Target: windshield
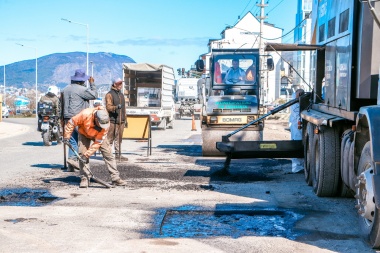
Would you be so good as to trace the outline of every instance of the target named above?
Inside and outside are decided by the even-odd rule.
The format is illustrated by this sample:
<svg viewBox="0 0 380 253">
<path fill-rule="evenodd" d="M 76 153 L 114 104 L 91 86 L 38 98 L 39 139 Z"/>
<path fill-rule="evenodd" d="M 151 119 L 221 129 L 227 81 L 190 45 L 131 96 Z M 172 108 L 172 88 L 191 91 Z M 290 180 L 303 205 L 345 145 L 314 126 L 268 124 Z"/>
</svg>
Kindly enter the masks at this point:
<svg viewBox="0 0 380 253">
<path fill-rule="evenodd" d="M 213 62 L 214 66 L 213 77 L 213 91 L 214 95 L 224 95 L 219 93 L 225 93 L 227 89 L 231 93 L 242 94 L 251 93 L 257 89 L 257 85 L 258 71 L 256 67 L 258 64 L 258 54 L 230 54 L 228 55 L 216 55 Z"/>
</svg>

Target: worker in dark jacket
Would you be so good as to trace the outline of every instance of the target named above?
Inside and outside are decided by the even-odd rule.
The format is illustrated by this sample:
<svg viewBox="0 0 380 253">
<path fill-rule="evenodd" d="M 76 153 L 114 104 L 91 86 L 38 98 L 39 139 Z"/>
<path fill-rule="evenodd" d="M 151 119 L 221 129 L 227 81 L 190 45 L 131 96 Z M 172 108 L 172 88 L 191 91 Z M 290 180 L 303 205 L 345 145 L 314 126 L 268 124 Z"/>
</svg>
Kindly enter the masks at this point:
<svg viewBox="0 0 380 253">
<path fill-rule="evenodd" d="M 82 69 L 77 69 L 74 76 L 71 76 L 71 84 L 65 87 L 62 93 L 63 97 L 63 117 L 65 124 L 74 116 L 80 113 L 84 109 L 89 108 L 89 101 L 97 98 L 97 94 L 96 87 L 94 83 L 94 78 L 86 75 L 85 71 Z M 67 161 L 69 165 L 68 171 L 74 171 L 74 167 L 75 168 L 79 169 L 79 162 L 74 153 L 71 149 L 69 149 L 68 157 Z M 70 138 L 70 142 L 74 149 L 78 152 L 78 132 L 76 128 Z M 89 87 L 86 87 L 85 83 L 88 79 L 89 83 Z"/>
<path fill-rule="evenodd" d="M 111 148 L 114 143 L 115 155 L 117 161 L 128 161 L 128 157 L 121 156 L 121 150 L 120 150 L 124 128 L 126 120 L 125 105 L 125 100 L 123 95 L 121 91 L 123 82 L 120 78 L 112 79 L 112 83 L 111 90 L 105 95 L 106 104 L 106 108 L 109 114 L 110 118 L 110 128 L 108 134 L 108 140 L 111 146 Z"/>
</svg>

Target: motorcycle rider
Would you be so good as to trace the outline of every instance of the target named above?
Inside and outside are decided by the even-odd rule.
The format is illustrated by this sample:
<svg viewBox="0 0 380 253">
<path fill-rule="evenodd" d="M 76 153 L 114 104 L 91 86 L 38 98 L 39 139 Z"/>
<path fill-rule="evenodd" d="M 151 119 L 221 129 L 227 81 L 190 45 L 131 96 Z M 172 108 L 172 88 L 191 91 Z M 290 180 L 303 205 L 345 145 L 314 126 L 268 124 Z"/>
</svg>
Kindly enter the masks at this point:
<svg viewBox="0 0 380 253">
<path fill-rule="evenodd" d="M 47 91 L 45 95 L 41 97 L 39 102 L 42 103 L 47 102 L 47 103 L 51 102 L 53 105 L 53 114 L 56 116 L 60 116 L 61 114 L 61 105 L 59 97 L 59 90 L 57 86 L 53 85 L 49 86 Z M 41 131 L 42 118 L 42 114 L 38 114 L 38 131 Z M 60 121 L 58 118 L 58 125 L 59 129 L 61 129 L 60 126 Z M 60 139 L 56 142 L 61 143 Z M 61 131 L 61 130 L 58 131 L 62 132 Z"/>
</svg>

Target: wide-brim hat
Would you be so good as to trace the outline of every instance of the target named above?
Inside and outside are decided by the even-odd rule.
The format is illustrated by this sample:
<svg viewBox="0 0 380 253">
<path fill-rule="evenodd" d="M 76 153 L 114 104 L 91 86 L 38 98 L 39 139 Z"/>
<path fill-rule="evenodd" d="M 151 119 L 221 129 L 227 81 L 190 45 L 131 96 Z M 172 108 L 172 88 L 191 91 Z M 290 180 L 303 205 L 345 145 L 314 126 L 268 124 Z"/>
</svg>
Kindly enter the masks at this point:
<svg viewBox="0 0 380 253">
<path fill-rule="evenodd" d="M 87 76 L 84 70 L 82 69 L 79 69 L 75 70 L 75 75 L 73 76 L 71 76 L 71 81 L 86 81 L 88 80 L 90 76 Z"/>
<path fill-rule="evenodd" d="M 116 78 L 112 79 L 112 84 L 120 84 L 124 81 L 120 78 Z"/>
<path fill-rule="evenodd" d="M 103 109 L 104 110 L 100 110 L 96 111 L 95 115 L 99 124 L 100 127 L 104 129 L 105 129 L 109 128 L 110 124 L 110 120 L 109 115 L 107 111 Z"/>
</svg>

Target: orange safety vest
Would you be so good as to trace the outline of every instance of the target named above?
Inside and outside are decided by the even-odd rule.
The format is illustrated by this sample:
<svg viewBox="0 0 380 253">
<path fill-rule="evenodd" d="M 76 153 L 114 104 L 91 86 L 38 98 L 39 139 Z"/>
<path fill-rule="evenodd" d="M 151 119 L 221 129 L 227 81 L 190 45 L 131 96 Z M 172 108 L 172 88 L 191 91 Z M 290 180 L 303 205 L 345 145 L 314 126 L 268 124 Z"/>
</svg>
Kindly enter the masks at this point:
<svg viewBox="0 0 380 253">
<path fill-rule="evenodd" d="M 101 106 L 99 106 L 95 108 L 88 108 L 83 110 L 78 114 L 71 118 L 68 122 L 65 127 L 65 132 L 64 137 L 68 139 L 71 135 L 77 125 L 78 127 L 78 131 L 80 134 L 93 141 L 92 145 L 90 147 L 85 154 L 85 155 L 89 157 L 97 151 L 101 146 L 103 141 L 106 137 L 109 129 L 105 129 L 96 127 L 95 122 L 95 112 L 104 108 Z"/>
<path fill-rule="evenodd" d="M 215 62 L 215 82 L 218 83 L 222 83 L 221 71 L 220 66 L 218 62 Z"/>
</svg>

